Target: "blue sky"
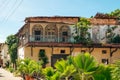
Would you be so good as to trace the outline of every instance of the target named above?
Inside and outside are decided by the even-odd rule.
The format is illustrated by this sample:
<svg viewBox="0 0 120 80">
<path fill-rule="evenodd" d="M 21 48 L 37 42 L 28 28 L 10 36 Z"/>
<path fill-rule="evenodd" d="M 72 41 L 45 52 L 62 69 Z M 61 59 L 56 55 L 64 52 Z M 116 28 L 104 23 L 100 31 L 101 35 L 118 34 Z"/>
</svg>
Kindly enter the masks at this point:
<svg viewBox="0 0 120 80">
<path fill-rule="evenodd" d="M 24 23 L 24 19 L 27 17 L 36 16 L 75 16 L 88 17 L 93 16 L 98 12 L 107 13 L 112 11 L 116 9 L 120 9 L 120 0 L 0 0 L 0 42 L 4 42 L 6 39 L 6 38 L 8 35 L 17 33 L 20 28 L 21 28 Z"/>
</svg>

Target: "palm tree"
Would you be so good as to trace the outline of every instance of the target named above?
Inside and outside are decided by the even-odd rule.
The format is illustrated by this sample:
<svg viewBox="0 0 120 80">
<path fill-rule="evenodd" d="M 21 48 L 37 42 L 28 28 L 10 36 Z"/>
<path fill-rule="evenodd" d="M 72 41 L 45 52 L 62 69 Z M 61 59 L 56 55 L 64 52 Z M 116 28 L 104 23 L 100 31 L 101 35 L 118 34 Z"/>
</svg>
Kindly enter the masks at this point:
<svg viewBox="0 0 120 80">
<path fill-rule="evenodd" d="M 96 71 L 96 74 L 92 75 L 94 76 L 94 80 L 112 80 L 112 76 L 111 73 L 112 69 L 111 66 L 105 65 L 100 65 L 101 68 L 100 69 L 97 73 Z M 115 80 L 115 79 L 114 78 L 114 80 Z"/>
<path fill-rule="evenodd" d="M 22 77 L 26 77 L 24 76 L 29 77 L 33 77 L 35 74 L 37 76 L 41 74 L 42 70 L 42 65 L 39 63 L 35 62 L 35 61 L 28 58 L 27 58 L 23 60 L 21 60 L 19 61 L 18 66 L 18 71 L 23 75 L 25 75 Z"/>
<path fill-rule="evenodd" d="M 45 80 L 60 80 L 60 73 L 56 71 L 51 67 L 48 67 L 44 69 L 43 71 L 44 77 L 45 75 Z"/>
<path fill-rule="evenodd" d="M 118 61 L 117 61 L 113 67 L 112 74 L 112 79 L 115 80 L 120 80 L 120 60 Z"/>
<path fill-rule="evenodd" d="M 28 73 L 28 68 L 29 70 L 28 66 L 30 62 L 30 59 L 26 58 L 26 59 L 18 61 L 18 70 L 22 75 L 26 74 L 27 71 Z"/>
<path fill-rule="evenodd" d="M 78 76 L 79 74 L 78 78 L 81 80 L 88 80 L 93 79 L 91 80 L 95 79 L 93 78 L 93 74 L 94 74 L 98 71 L 99 71 L 100 68 L 99 67 L 96 61 L 93 57 L 94 56 L 92 56 L 88 53 L 84 53 L 86 54 L 79 54 L 73 58 L 73 64 L 75 67 L 77 71 Z"/>
<path fill-rule="evenodd" d="M 70 79 L 68 78 L 71 77 L 76 71 L 76 70 L 73 64 L 69 64 L 68 61 L 66 61 L 62 59 L 61 61 L 57 61 L 55 65 L 56 70 L 61 74 L 60 76 L 61 78 L 65 78 L 66 80 Z"/>
<path fill-rule="evenodd" d="M 39 78 L 43 76 L 42 69 L 42 62 L 41 61 L 39 62 L 34 62 L 32 66 L 33 68 L 33 76 L 36 76 L 34 77 Z"/>
</svg>

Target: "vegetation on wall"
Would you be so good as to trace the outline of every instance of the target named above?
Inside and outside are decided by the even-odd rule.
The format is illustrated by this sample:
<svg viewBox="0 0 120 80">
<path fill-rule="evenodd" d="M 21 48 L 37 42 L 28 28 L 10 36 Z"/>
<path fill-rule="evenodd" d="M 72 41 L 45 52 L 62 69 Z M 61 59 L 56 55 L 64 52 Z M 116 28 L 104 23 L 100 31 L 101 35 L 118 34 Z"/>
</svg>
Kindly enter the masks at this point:
<svg viewBox="0 0 120 80">
<path fill-rule="evenodd" d="M 74 25 L 75 31 L 75 33 L 74 38 L 76 43 L 89 44 L 91 42 L 90 33 L 89 34 L 88 30 L 90 27 L 90 22 L 85 18 L 80 18 L 79 22 L 78 23 Z"/>
<path fill-rule="evenodd" d="M 108 28 L 106 32 L 106 35 L 107 43 L 120 43 L 120 35 L 119 34 L 115 34 L 113 31 L 117 28 L 117 26 L 113 26 L 113 27 L 108 26 Z"/>
<path fill-rule="evenodd" d="M 113 43 L 120 43 L 120 35 L 118 33 L 117 35 L 113 37 L 112 42 Z"/>
<path fill-rule="evenodd" d="M 39 53 L 39 61 L 40 59 L 43 63 L 43 67 L 45 67 L 48 62 L 48 57 L 46 55 L 45 50 L 40 50 Z"/>
<path fill-rule="evenodd" d="M 115 33 L 113 31 L 118 27 L 114 26 L 112 27 L 108 26 L 106 33 L 106 35 L 107 43 L 111 43 L 113 38 L 115 35 Z"/>
<path fill-rule="evenodd" d="M 120 19 L 120 9 L 117 9 L 109 13 L 108 14 L 108 15 L 118 17 L 116 18 Z"/>
<path fill-rule="evenodd" d="M 14 35 L 9 35 L 6 40 L 6 44 L 8 45 L 8 52 L 10 55 L 11 62 L 13 63 L 13 68 L 17 68 L 16 67 L 17 53 L 18 42 L 18 38 Z"/>
</svg>

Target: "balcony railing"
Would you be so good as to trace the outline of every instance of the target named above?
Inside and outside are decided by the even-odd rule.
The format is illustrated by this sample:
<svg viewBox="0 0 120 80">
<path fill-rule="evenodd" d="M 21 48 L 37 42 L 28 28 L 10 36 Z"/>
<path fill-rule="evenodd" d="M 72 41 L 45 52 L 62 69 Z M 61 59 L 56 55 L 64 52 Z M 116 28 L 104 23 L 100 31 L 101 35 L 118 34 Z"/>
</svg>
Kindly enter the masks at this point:
<svg viewBox="0 0 120 80">
<path fill-rule="evenodd" d="M 46 43 L 52 42 L 50 43 L 56 43 L 54 44 L 58 43 L 62 43 L 64 46 L 64 43 L 68 44 L 71 43 L 75 43 L 75 41 L 73 37 L 57 37 L 53 35 L 45 36 L 44 37 L 39 35 L 34 35 L 36 36 L 31 35 L 33 36 L 28 36 L 23 38 L 22 37 L 20 41 L 19 39 L 19 45 L 25 45 L 27 43 L 32 42 L 43 42 L 44 45 L 44 41 Z M 120 44 L 116 45 L 117 44 L 107 44 L 102 46 L 107 47 L 111 47 L 109 46 L 114 47 L 120 47 Z M 102 43 L 95 43 L 94 46 L 98 46 L 97 47 L 102 45 L 100 44 Z M 40 43 L 40 44 L 41 44 L 42 43 Z"/>
<path fill-rule="evenodd" d="M 33 41 L 38 42 L 43 42 L 43 36 L 37 35 L 33 36 L 29 36 L 29 42 L 35 42 Z"/>
<path fill-rule="evenodd" d="M 32 35 L 32 36 L 29 36 L 29 38 L 28 38 L 29 42 L 73 42 L 75 40 L 72 37 L 57 37 L 53 35 L 49 35 L 49 36 L 34 35 L 34 36 Z M 28 41 L 27 41 L 28 42 Z"/>
</svg>

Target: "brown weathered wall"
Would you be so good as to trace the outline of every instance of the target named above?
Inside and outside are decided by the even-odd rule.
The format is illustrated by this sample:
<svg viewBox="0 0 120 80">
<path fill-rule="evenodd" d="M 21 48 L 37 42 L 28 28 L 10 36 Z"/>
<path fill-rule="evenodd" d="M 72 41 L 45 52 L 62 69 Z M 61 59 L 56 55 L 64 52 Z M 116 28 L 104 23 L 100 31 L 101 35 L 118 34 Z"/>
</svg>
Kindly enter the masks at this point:
<svg viewBox="0 0 120 80">
<path fill-rule="evenodd" d="M 114 61 L 120 59 L 119 53 L 120 51 L 120 49 L 119 49 L 114 53 L 112 58 L 110 58 L 110 48 L 94 48 L 93 52 L 90 54 L 95 57 L 96 60 L 100 63 L 102 63 L 102 59 L 108 59 L 108 62 L 111 63 L 116 62 Z M 33 56 L 31 56 L 31 48 L 29 47 L 25 47 L 25 58 L 29 57 L 30 58 L 36 61 L 38 61 L 38 57 L 39 51 L 40 49 L 44 49 L 46 53 L 46 55 L 47 55 L 49 59 L 49 63 L 46 65 L 48 66 L 52 65 L 51 64 L 52 48 L 53 47 L 33 47 L 33 48 L 32 52 L 33 50 Z M 62 47 L 64 48 L 58 47 L 54 47 L 53 50 L 53 54 L 63 54 L 65 53 L 60 53 L 61 50 L 65 50 L 66 55 L 67 54 L 70 54 L 70 48 L 68 47 Z M 71 55 L 74 56 L 75 56 L 80 53 L 81 53 L 81 50 L 86 50 L 84 51 L 89 52 L 89 48 L 74 48 L 74 49 Z M 102 54 L 102 50 L 106 50 L 106 54 Z"/>
<path fill-rule="evenodd" d="M 37 22 L 41 21 L 50 22 L 62 22 L 71 24 L 79 22 L 78 21 L 79 17 L 30 17 L 26 19 L 26 21 L 30 21 Z"/>
<path fill-rule="evenodd" d="M 92 23 L 90 24 L 99 25 L 113 25 L 117 24 L 117 20 L 113 19 L 101 19 L 91 18 L 88 20 Z"/>
</svg>

